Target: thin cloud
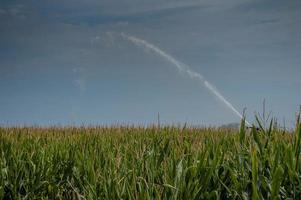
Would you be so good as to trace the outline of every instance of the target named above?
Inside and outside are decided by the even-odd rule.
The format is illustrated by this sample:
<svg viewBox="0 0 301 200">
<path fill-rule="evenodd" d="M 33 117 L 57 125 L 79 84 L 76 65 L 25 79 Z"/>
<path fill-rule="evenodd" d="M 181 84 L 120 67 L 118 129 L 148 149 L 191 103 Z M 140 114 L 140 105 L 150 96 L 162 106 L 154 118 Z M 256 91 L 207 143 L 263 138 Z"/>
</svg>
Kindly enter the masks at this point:
<svg viewBox="0 0 301 200">
<path fill-rule="evenodd" d="M 86 79 L 84 73 L 85 69 L 80 67 L 81 68 L 74 68 L 72 69 L 73 73 L 76 77 L 73 82 L 74 86 L 79 89 L 80 95 L 83 95 L 86 90 Z"/>
<path fill-rule="evenodd" d="M 74 80 L 75 87 L 76 86 L 79 90 L 82 95 L 86 90 L 86 80 L 83 78 L 78 79 Z"/>
<path fill-rule="evenodd" d="M 7 14 L 7 11 L 3 9 L 0 9 L 0 15 L 4 15 Z"/>
</svg>

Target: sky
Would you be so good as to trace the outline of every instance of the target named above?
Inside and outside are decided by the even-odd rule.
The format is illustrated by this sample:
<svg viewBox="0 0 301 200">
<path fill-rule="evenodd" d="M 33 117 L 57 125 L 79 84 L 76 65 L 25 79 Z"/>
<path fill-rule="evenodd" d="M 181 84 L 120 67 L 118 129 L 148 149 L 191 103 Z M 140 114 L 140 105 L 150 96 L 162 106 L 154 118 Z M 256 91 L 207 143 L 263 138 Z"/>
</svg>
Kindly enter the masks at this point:
<svg viewBox="0 0 301 200">
<path fill-rule="evenodd" d="M 191 125 L 206 126 L 214 126 L 241 121 L 237 116 L 202 85 L 176 70 L 174 65 L 151 51 L 140 47 L 121 37 L 121 33 L 142 39 L 156 46 L 204 77 L 219 90 L 222 95 L 241 113 L 245 107 L 248 121 L 253 122 L 255 113 L 262 112 L 262 104 L 265 99 L 267 112 L 271 112 L 282 125 L 284 120 L 287 126 L 294 126 L 295 116 L 301 102 L 301 0 L 163 0 L 125 0 L 121 1 L 111 0 L 0 0 L 0 125 L 18 126 L 23 125 L 108 125 L 124 124 L 147 125 L 157 122 L 158 112 L 161 123 L 171 125 L 187 123 Z"/>
</svg>

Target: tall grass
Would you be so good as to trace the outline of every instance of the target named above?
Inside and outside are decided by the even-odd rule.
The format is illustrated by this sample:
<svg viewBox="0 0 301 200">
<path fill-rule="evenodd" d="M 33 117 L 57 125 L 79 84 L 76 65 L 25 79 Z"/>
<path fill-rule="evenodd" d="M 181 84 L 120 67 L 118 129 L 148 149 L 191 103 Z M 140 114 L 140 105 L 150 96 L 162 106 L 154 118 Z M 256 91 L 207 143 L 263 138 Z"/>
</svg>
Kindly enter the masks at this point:
<svg viewBox="0 0 301 200">
<path fill-rule="evenodd" d="M 294 134 L 284 132 L 276 128 L 272 119 L 268 127 L 262 126 L 258 118 L 258 130 L 254 127 L 250 130 L 246 130 L 244 119 L 239 131 L 229 129 L 176 127 L 141 127 L 121 126 L 117 127 L 45 128 L 34 127 L 22 128 L 0 128 L 0 199 L 289 199 L 301 199 L 300 153 L 301 149 L 301 125 L 299 116 Z"/>
</svg>

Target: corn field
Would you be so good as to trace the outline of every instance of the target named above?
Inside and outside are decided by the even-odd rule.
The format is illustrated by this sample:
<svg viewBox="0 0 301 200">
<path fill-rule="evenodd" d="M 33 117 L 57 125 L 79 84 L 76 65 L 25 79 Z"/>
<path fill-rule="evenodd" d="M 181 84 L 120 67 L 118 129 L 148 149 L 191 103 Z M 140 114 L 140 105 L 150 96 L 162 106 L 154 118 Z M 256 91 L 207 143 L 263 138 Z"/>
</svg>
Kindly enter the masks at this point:
<svg viewBox="0 0 301 200">
<path fill-rule="evenodd" d="M 44 128 L 38 127 L 0 128 L 0 199 L 301 199 L 301 163 L 300 159 L 301 143 L 301 125 L 299 116 L 294 132 L 286 132 L 278 128 L 272 119 L 266 128 L 258 119 L 258 124 L 250 129 L 245 128 L 245 121 L 242 120 L 240 130 L 211 128 L 173 127 L 136 127 L 132 126 L 92 127 L 60 127 Z"/>
</svg>

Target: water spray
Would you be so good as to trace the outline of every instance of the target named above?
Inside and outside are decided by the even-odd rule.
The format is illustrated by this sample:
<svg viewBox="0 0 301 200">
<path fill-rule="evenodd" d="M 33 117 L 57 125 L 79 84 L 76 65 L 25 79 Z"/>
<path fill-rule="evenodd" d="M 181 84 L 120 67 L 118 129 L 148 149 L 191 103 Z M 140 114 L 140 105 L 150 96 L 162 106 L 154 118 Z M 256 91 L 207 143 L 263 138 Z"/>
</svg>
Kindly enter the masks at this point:
<svg viewBox="0 0 301 200">
<path fill-rule="evenodd" d="M 241 119 L 243 119 L 244 118 L 226 98 L 209 82 L 199 73 L 195 72 L 196 71 L 191 70 L 189 66 L 177 60 L 173 57 L 162 50 L 158 47 L 142 39 L 140 39 L 136 37 L 128 35 L 124 33 L 121 33 L 121 35 L 124 39 L 128 40 L 138 46 L 152 51 L 165 59 L 171 63 L 177 68 L 179 72 L 187 74 L 190 78 L 196 80 L 201 83 L 214 95 L 225 105 L 236 115 Z M 245 121 L 248 126 L 252 126 L 249 122 Z"/>
</svg>

